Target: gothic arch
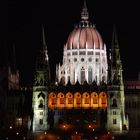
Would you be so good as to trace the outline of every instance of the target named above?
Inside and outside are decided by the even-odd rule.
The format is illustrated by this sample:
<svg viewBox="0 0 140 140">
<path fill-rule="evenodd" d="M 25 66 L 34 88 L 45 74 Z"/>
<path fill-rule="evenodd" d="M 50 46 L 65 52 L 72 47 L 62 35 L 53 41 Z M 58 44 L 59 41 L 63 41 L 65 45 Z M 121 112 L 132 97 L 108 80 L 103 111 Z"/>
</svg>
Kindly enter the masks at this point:
<svg viewBox="0 0 140 140">
<path fill-rule="evenodd" d="M 98 102 L 99 104 L 98 99 L 98 94 L 96 92 L 92 92 L 91 95 L 91 107 L 94 108 L 98 108 Z"/>
<path fill-rule="evenodd" d="M 64 108 L 65 104 L 65 96 L 61 91 L 59 94 L 58 92 L 57 99 L 57 107 L 60 108 Z"/>
<path fill-rule="evenodd" d="M 48 97 L 48 107 L 51 108 L 55 108 L 57 104 L 57 100 L 56 95 L 54 92 L 51 92 Z"/>
<path fill-rule="evenodd" d="M 44 101 L 42 97 L 41 99 L 40 97 L 39 102 L 38 108 L 43 108 L 44 106 Z"/>
<path fill-rule="evenodd" d="M 66 108 L 72 108 L 73 106 L 73 96 L 71 92 L 68 92 L 66 95 Z"/>
<path fill-rule="evenodd" d="M 90 96 L 88 92 L 84 92 L 82 96 L 82 106 L 83 108 L 87 108 L 90 107 Z"/>
<path fill-rule="evenodd" d="M 107 96 L 105 92 L 101 92 L 99 95 L 99 107 L 102 108 L 107 108 Z"/>
<path fill-rule="evenodd" d="M 118 103 L 116 98 L 113 98 L 112 103 L 112 107 L 117 107 L 118 105 L 117 106 Z"/>
<path fill-rule="evenodd" d="M 80 108 L 81 106 L 81 94 L 78 92 L 77 91 L 74 95 L 74 107 L 76 108 Z"/>
</svg>

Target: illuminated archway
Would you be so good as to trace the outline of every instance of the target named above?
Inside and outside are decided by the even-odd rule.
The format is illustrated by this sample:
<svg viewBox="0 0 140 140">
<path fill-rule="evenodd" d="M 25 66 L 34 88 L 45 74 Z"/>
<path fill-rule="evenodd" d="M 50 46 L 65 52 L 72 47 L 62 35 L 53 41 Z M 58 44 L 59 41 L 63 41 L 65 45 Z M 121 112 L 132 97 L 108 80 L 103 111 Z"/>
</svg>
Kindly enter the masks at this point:
<svg viewBox="0 0 140 140">
<path fill-rule="evenodd" d="M 99 107 L 102 108 L 107 108 L 107 96 L 105 92 L 101 92 L 99 95 Z"/>
<path fill-rule="evenodd" d="M 55 108 L 57 104 L 57 100 L 56 95 L 55 93 L 51 92 L 48 97 L 48 107 L 51 108 Z"/>
<path fill-rule="evenodd" d="M 60 108 L 64 108 L 65 106 L 65 96 L 61 91 L 59 94 L 58 92 L 57 99 L 57 107 Z"/>
<path fill-rule="evenodd" d="M 66 95 L 66 106 L 65 104 L 66 108 L 72 108 L 73 106 L 73 97 L 72 93 L 68 92 Z"/>
<path fill-rule="evenodd" d="M 91 107 L 94 108 L 98 108 L 100 106 L 98 105 L 99 103 L 98 99 L 99 100 L 98 98 L 98 94 L 96 92 L 92 92 L 94 93 L 91 93 Z"/>
<path fill-rule="evenodd" d="M 76 108 L 80 108 L 81 106 L 81 94 L 78 92 L 77 91 L 74 95 L 74 107 Z"/>
<path fill-rule="evenodd" d="M 90 97 L 89 93 L 85 92 L 84 94 L 83 92 L 82 99 L 82 107 L 85 108 L 89 108 L 90 106 Z"/>
</svg>

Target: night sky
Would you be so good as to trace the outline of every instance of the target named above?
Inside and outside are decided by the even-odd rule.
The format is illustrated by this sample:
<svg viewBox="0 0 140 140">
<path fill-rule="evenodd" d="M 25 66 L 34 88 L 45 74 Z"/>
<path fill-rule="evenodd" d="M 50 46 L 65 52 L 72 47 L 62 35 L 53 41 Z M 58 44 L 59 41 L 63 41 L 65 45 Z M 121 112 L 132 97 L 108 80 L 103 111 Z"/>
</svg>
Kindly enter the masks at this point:
<svg viewBox="0 0 140 140">
<path fill-rule="evenodd" d="M 17 67 L 19 68 L 23 84 L 27 83 L 30 84 L 33 76 L 33 72 L 35 64 L 35 58 L 37 51 L 42 44 L 41 29 L 43 24 L 45 30 L 46 38 L 46 42 L 48 49 L 48 53 L 50 61 L 51 70 L 51 74 L 54 79 L 55 72 L 55 63 L 61 62 L 63 54 L 63 48 L 71 31 L 74 29 L 74 25 L 80 21 L 80 16 L 83 4 L 83 0 L 64 0 L 66 1 L 58 0 L 49 0 L 34 2 L 36 1 L 31 2 L 23 0 L 9 0 L 6 7 L 8 9 L 3 12 L 4 16 L 2 17 L 7 17 L 2 27 L 2 31 L 4 35 L 4 41 L 1 41 L 0 45 L 4 48 L 1 54 L 1 63 L 5 63 L 4 59 L 7 54 L 5 53 L 11 54 L 11 48 L 14 44 L 16 51 Z M 101 0 L 87 0 L 87 5 L 91 22 L 95 24 L 97 29 L 101 35 L 108 48 L 110 49 L 113 26 L 114 23 L 116 25 L 121 54 L 122 61 L 124 73 L 124 79 L 136 79 L 138 72 L 140 69 L 140 56 L 139 49 L 140 45 L 139 43 L 140 37 L 139 28 L 140 30 L 139 13 L 138 8 L 139 8 L 137 3 L 127 2 L 129 1 L 124 2 L 116 0 L 114 0 L 110 3 L 109 1 Z"/>
</svg>

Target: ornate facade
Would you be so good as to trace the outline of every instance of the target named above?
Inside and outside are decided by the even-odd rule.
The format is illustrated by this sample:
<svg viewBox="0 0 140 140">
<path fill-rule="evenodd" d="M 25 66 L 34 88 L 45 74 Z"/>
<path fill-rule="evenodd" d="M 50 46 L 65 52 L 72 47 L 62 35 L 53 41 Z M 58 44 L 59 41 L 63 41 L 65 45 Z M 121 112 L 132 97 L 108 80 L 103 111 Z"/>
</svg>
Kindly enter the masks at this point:
<svg viewBox="0 0 140 140">
<path fill-rule="evenodd" d="M 75 121 L 76 115 L 80 115 L 80 118 L 87 122 L 94 122 L 100 129 L 103 125 L 107 129 L 111 131 L 119 132 L 120 134 L 124 130 L 128 130 L 128 119 L 126 119 L 124 102 L 125 104 L 124 89 L 122 74 L 122 66 L 119 51 L 119 47 L 117 39 L 116 31 L 113 32 L 112 47 L 111 56 L 110 60 L 107 60 L 107 53 L 106 46 L 101 36 L 95 27 L 95 25 L 90 24 L 86 3 L 84 3 L 83 9 L 81 13 L 81 20 L 80 22 L 69 35 L 66 45 L 64 47 L 63 63 L 60 67 L 60 63 L 56 68 L 56 81 L 54 85 L 49 84 L 50 80 L 49 67 L 49 63 L 46 46 L 45 39 L 44 30 L 43 33 L 43 48 L 37 60 L 37 64 L 35 76 L 35 80 L 33 90 L 33 100 L 32 104 L 33 110 L 33 130 L 34 132 L 47 130 L 49 126 L 51 130 L 51 128 L 63 121 L 71 122 L 72 125 L 75 125 L 74 119 Z M 87 116 L 89 119 L 85 118 L 85 112 L 87 112 Z M 110 65 L 108 68 L 108 61 L 110 61 Z"/>
</svg>

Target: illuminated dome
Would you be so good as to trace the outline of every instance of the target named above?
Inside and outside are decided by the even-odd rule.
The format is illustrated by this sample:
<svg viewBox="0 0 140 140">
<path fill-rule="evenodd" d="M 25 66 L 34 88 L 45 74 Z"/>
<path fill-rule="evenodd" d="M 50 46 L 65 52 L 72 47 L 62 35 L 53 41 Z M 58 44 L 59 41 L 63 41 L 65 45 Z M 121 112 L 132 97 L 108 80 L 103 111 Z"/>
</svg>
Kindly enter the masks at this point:
<svg viewBox="0 0 140 140">
<path fill-rule="evenodd" d="M 80 84 L 83 84 L 85 80 L 89 84 L 90 84 L 94 81 L 96 81 L 98 85 L 102 81 L 107 82 L 108 66 L 107 61 L 106 46 L 102 39 L 100 34 L 99 33 L 96 29 L 94 25 L 90 23 L 87 9 L 86 4 L 85 2 L 81 14 L 81 20 L 80 22 L 74 29 L 70 34 L 66 43 L 64 47 L 63 60 L 62 66 L 61 64 L 57 65 L 56 70 L 56 74 L 58 81 L 58 82 L 63 81 L 64 84 L 67 84 L 69 80 L 72 84 L 75 84 L 78 80 Z"/>
<path fill-rule="evenodd" d="M 68 50 L 69 49 L 87 49 L 85 48 L 90 49 L 103 49 L 103 44 L 104 44 L 101 37 L 99 33 L 93 25 L 93 28 L 90 24 L 90 28 L 88 24 L 87 24 L 86 26 L 84 25 L 77 27 L 75 27 L 75 28 L 71 33 L 68 38 L 68 40 L 66 44 Z"/>
</svg>

